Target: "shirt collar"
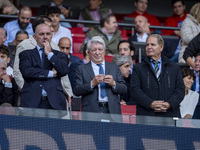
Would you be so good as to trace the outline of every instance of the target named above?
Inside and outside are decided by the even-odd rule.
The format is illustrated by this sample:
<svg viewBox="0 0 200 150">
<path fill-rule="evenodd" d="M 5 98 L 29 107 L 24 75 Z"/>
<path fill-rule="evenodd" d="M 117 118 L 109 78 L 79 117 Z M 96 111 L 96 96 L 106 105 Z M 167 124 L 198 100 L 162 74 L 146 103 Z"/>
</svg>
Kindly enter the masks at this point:
<svg viewBox="0 0 200 150">
<path fill-rule="evenodd" d="M 160 58 L 160 59 L 156 62 L 161 63 L 162 60 L 161 57 Z M 151 62 L 153 62 L 153 59 L 150 59 Z"/>
</svg>

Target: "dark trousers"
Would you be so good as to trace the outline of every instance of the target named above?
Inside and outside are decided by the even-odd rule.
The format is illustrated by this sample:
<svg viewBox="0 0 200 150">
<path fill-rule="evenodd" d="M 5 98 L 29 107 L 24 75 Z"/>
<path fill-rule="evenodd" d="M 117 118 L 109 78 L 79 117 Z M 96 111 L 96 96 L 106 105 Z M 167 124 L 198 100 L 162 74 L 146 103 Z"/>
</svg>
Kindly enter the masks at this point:
<svg viewBox="0 0 200 150">
<path fill-rule="evenodd" d="M 47 97 L 45 99 L 41 97 L 41 98 L 38 108 L 49 109 L 53 109 L 53 106 L 52 108 Z"/>
</svg>

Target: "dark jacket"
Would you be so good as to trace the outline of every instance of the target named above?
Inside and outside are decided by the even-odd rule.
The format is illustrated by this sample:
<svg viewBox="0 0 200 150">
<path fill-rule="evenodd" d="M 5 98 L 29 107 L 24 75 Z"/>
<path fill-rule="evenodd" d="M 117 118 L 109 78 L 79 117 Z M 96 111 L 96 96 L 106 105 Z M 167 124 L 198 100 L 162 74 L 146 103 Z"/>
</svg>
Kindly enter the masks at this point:
<svg viewBox="0 0 200 150">
<path fill-rule="evenodd" d="M 131 96 L 137 103 L 137 115 L 161 116 L 172 117 L 181 117 L 180 114 L 179 103 L 183 100 L 185 93 L 185 88 L 179 67 L 178 65 L 172 62 L 164 56 L 162 56 L 162 68 L 160 76 L 160 81 L 159 83 L 157 79 L 149 58 L 134 67 L 130 85 L 131 87 Z M 166 111 L 168 112 L 160 112 L 156 113 L 153 109 L 150 108 L 151 103 L 155 100 L 163 100 L 171 105 L 171 108 Z"/>
</svg>

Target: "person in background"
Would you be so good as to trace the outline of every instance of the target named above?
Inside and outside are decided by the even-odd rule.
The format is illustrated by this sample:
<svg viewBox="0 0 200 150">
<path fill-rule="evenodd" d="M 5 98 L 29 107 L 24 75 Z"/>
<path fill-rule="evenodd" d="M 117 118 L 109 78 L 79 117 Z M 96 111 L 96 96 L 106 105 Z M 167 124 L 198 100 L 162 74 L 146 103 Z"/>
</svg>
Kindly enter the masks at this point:
<svg viewBox="0 0 200 150">
<path fill-rule="evenodd" d="M 193 83 L 195 79 L 195 75 L 193 71 L 191 69 L 187 68 L 183 68 L 181 71 L 182 77 L 184 82 L 185 88 L 185 96 L 181 103 L 180 102 L 180 107 L 181 117 L 185 119 L 190 118 L 192 118 L 194 111 L 198 102 L 199 96 L 199 94 L 198 93 L 191 90 L 190 90 Z"/>
<path fill-rule="evenodd" d="M 130 88 L 131 68 L 132 61 L 131 56 L 119 55 L 114 55 L 112 62 L 113 63 L 117 65 L 119 67 L 122 74 L 122 76 L 126 83 L 127 89 L 127 93 L 124 95 L 120 95 L 121 103 L 123 105 L 135 105 L 136 103 L 130 99 Z"/>
<path fill-rule="evenodd" d="M 118 52 L 117 47 L 119 42 L 122 38 L 121 36 L 121 32 L 122 31 L 118 30 L 118 26 L 116 18 L 114 14 L 110 14 L 101 19 L 100 23 L 100 27 L 91 31 L 87 32 L 85 39 L 81 47 L 80 52 L 84 51 L 83 50 L 83 47 L 88 41 L 89 40 L 94 36 L 101 36 L 105 42 L 106 46 L 106 53 L 107 55 L 111 55 L 118 54 Z"/>
<path fill-rule="evenodd" d="M 8 0 L 1 0 L 0 3 L 0 14 L 9 15 L 10 15 L 13 14 L 11 15 L 17 14 L 19 10 Z"/>
<path fill-rule="evenodd" d="M 52 22 L 52 26 L 54 30 L 52 39 L 57 45 L 59 42 L 59 41 L 62 37 L 66 37 L 70 39 L 71 41 L 71 43 L 73 43 L 72 38 L 71 31 L 65 27 L 64 27 L 61 25 L 60 25 L 59 21 L 60 23 L 61 18 L 60 16 L 61 12 L 59 8 L 54 6 L 55 7 L 50 7 L 48 11 L 48 15 L 50 19 L 51 17 Z M 71 53 L 73 52 L 72 47 L 71 45 L 70 52 Z"/>
<path fill-rule="evenodd" d="M 16 84 L 13 78 L 12 78 L 8 75 L 6 71 L 7 69 L 7 62 L 4 60 L 0 58 L 0 106 L 16 106 L 17 99 L 18 95 L 18 89 Z"/>
<path fill-rule="evenodd" d="M 179 63 L 186 63 L 183 57 L 185 49 L 188 45 L 191 40 L 198 34 L 200 33 L 200 14 L 199 16 L 200 12 L 200 2 L 199 2 L 195 4 L 191 7 L 190 14 L 187 14 L 187 16 L 183 22 L 181 28 L 181 35 L 182 45 L 181 50 L 179 54 Z"/>
<path fill-rule="evenodd" d="M 30 22 L 32 14 L 32 12 L 30 8 L 31 7 L 26 6 L 22 6 L 24 7 L 21 7 L 18 15 L 18 19 L 16 20 L 11 21 L 6 23 L 4 26 L 4 28 L 7 32 L 7 39 L 4 44 L 7 46 L 9 42 L 13 42 L 13 41 L 15 38 L 17 31 L 22 30 L 26 30 L 28 32 L 29 36 L 33 35 L 34 33 L 32 28 L 32 24 Z"/>
<path fill-rule="evenodd" d="M 89 0 L 89 5 L 83 8 L 80 13 L 79 20 L 85 20 L 96 21 L 100 21 L 102 17 L 106 17 L 105 16 L 112 13 L 112 10 L 111 9 L 107 7 L 102 4 L 102 0 Z M 94 30 L 95 26 L 96 25 L 84 24 L 80 24 L 76 25 L 79 27 L 83 27 L 83 32 L 87 32 L 91 30 Z"/>
<path fill-rule="evenodd" d="M 0 45 L 4 44 L 7 38 L 7 31 L 3 28 L 0 27 Z"/>
<path fill-rule="evenodd" d="M 186 8 L 184 0 L 172 0 L 171 3 L 171 4 L 173 11 L 173 15 L 167 18 L 165 22 L 165 25 L 171 27 L 177 27 L 181 28 L 182 23 L 186 17 L 187 15 L 187 11 L 186 13 L 185 8 Z M 163 30 L 164 34 L 167 35 L 174 35 L 181 36 L 181 34 L 179 30 Z"/>
<path fill-rule="evenodd" d="M 146 17 L 150 25 L 160 26 L 160 23 L 156 17 L 157 16 L 152 15 L 147 13 L 146 11 L 148 7 L 148 4 L 149 0 L 135 0 L 134 2 L 135 8 L 136 6 L 136 11 L 133 11 L 132 14 L 126 15 L 126 17 L 132 17 L 134 18 L 138 16 L 138 15 L 142 15 L 142 16 Z"/>
<path fill-rule="evenodd" d="M 16 53 L 16 49 L 19 43 L 23 41 L 24 40 L 29 38 L 28 35 L 28 33 L 24 30 L 19 30 L 16 34 L 15 40 L 13 42 L 14 46 L 10 47 L 12 46 L 9 46 L 10 52 L 10 61 L 8 65 L 12 67 L 14 66 L 14 61 Z"/>
</svg>

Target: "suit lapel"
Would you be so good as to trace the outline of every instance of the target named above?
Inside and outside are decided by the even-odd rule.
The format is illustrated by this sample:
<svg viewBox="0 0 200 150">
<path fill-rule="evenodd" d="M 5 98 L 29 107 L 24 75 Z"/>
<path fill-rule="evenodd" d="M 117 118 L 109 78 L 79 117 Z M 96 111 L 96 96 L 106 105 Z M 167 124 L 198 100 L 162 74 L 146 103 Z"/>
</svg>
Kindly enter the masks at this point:
<svg viewBox="0 0 200 150">
<path fill-rule="evenodd" d="M 87 62 L 85 69 L 86 67 L 86 70 L 91 77 L 93 79 L 95 76 L 91 63 L 91 60 L 88 64 Z"/>
</svg>

